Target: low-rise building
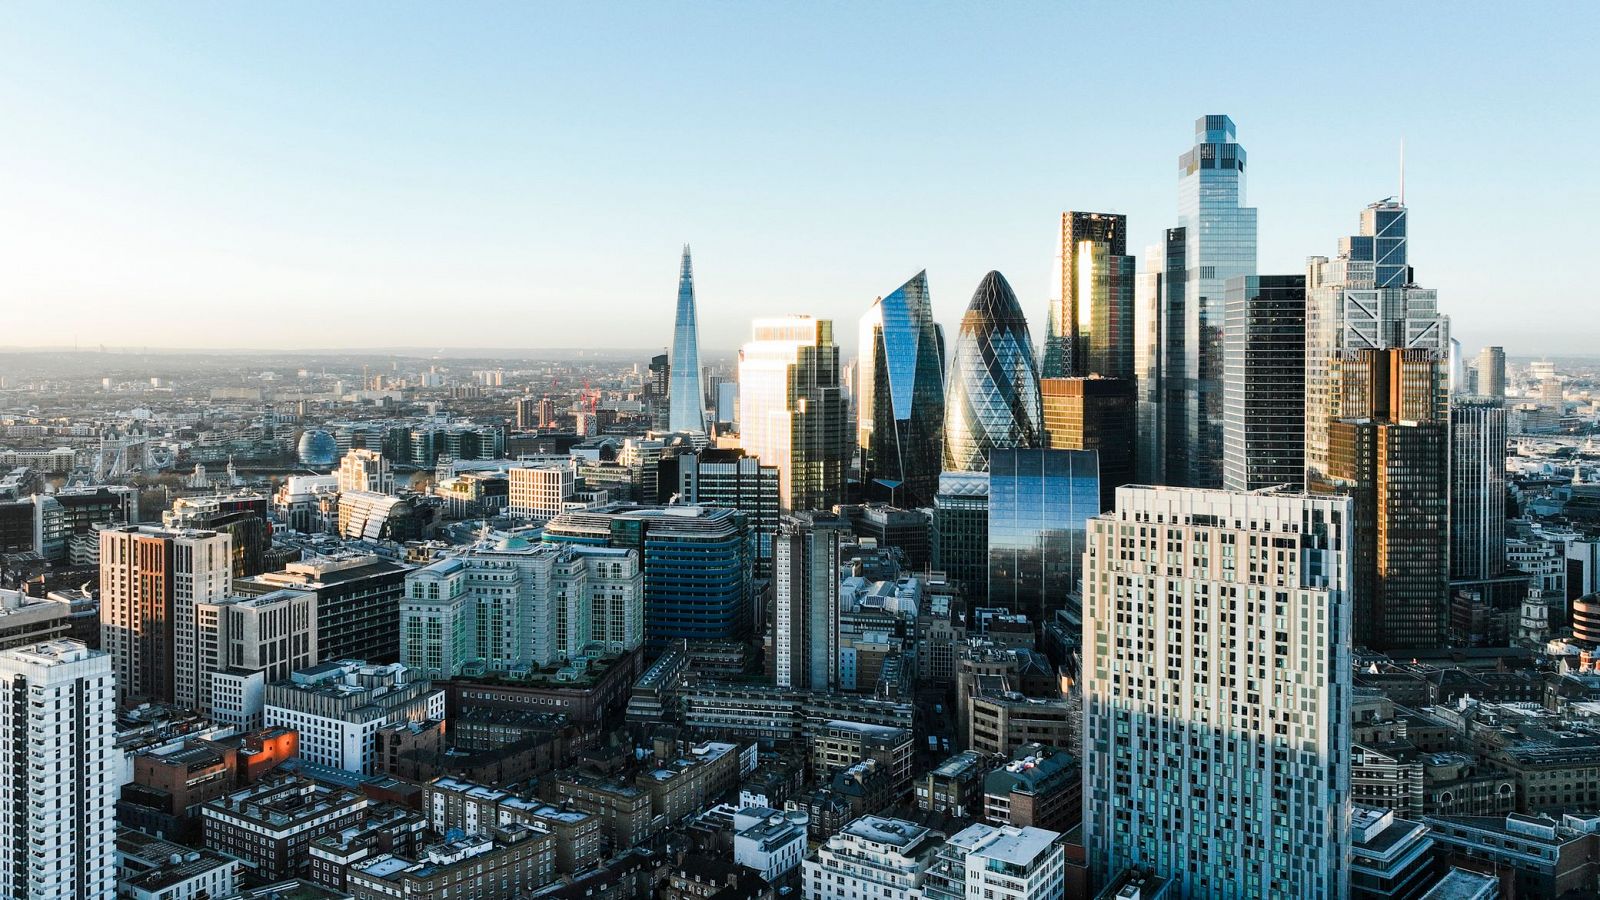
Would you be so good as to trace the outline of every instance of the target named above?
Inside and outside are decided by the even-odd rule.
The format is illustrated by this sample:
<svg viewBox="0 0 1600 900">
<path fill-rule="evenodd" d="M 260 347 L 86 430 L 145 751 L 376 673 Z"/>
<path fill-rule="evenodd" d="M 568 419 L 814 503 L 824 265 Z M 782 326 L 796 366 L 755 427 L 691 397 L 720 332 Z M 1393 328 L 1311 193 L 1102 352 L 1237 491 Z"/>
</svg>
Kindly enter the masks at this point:
<svg viewBox="0 0 1600 900">
<path fill-rule="evenodd" d="M 348 873 L 351 868 L 384 853 L 407 855 L 414 854 L 426 825 L 425 818 L 410 809 L 387 803 L 370 806 L 364 819 L 356 824 L 315 839 L 309 849 L 310 862 L 309 877 L 316 883 L 342 891 L 348 887 Z"/>
<path fill-rule="evenodd" d="M 555 841 L 556 871 L 565 874 L 583 871 L 599 861 L 601 844 L 601 818 L 578 809 L 564 809 L 535 798 L 525 797 L 511 790 L 491 787 L 456 777 L 439 777 L 423 787 L 423 808 L 430 828 L 441 835 L 456 829 L 471 834 L 487 824 L 524 824 L 552 835 Z"/>
<path fill-rule="evenodd" d="M 1396 817 L 1393 810 L 1353 804 L 1350 829 L 1352 850 L 1350 879 L 1352 900 L 1408 900 L 1416 897 L 1432 883 L 1438 874 L 1433 843 L 1428 827 L 1420 822 Z"/>
<path fill-rule="evenodd" d="M 512 823 L 482 835 L 474 835 L 429 846 L 416 859 L 387 853 L 349 869 L 348 890 L 358 900 L 392 900 L 396 897 L 433 898 L 508 898 L 528 895 L 553 880 L 554 864 L 553 838 L 527 826 Z"/>
<path fill-rule="evenodd" d="M 1063 749 L 1039 744 L 1027 744 L 1018 748 L 1007 763 L 987 775 L 983 782 L 983 819 L 991 825 L 1029 826 L 1064 832 L 1082 823 L 1082 774 L 1078 759 Z"/>
<path fill-rule="evenodd" d="M 917 779 L 915 787 L 915 799 L 918 809 L 960 817 L 976 817 L 984 807 L 984 794 L 985 778 L 994 768 L 999 758 L 969 750 L 954 755 Z"/>
<path fill-rule="evenodd" d="M 117 897 L 127 900 L 192 900 L 232 897 L 237 887 L 239 861 L 208 850 L 198 850 L 155 837 L 130 828 L 120 827 L 117 832 L 115 853 L 117 880 Z"/>
<path fill-rule="evenodd" d="M 782 812 L 765 807 L 744 807 L 733 814 L 733 858 L 735 862 L 755 870 L 768 882 L 774 884 L 799 866 L 806 851 L 808 817 L 801 811 Z"/>
<path fill-rule="evenodd" d="M 373 774 L 377 757 L 376 734 L 382 727 L 405 722 L 445 719 L 445 694 L 416 672 L 400 664 L 370 665 L 357 661 L 330 662 L 293 673 L 289 681 L 267 686 L 265 700 L 266 725 L 294 728 L 300 732 L 300 754 L 306 761 L 352 772 Z"/>
<path fill-rule="evenodd" d="M 1480 871 L 1509 873 L 1516 897 L 1556 897 L 1572 892 L 1593 894 L 1600 885 L 1600 819 L 1565 816 L 1560 820 L 1547 816 L 1516 813 L 1504 817 L 1424 816 L 1423 823 L 1429 826 L 1446 863 Z"/>
<path fill-rule="evenodd" d="M 370 802 L 364 795 L 297 777 L 267 779 L 248 788 L 208 802 L 201 807 L 205 848 L 237 858 L 255 878 L 271 880 L 301 874 L 308 868 L 310 843 L 325 834 L 336 832 L 361 821 Z"/>
<path fill-rule="evenodd" d="M 888 775 L 894 798 L 909 792 L 914 744 L 912 733 L 905 729 L 834 719 L 811 733 L 810 740 L 810 756 L 814 777 L 821 781 L 864 760 L 875 759 Z"/>
<path fill-rule="evenodd" d="M 1081 710 L 1067 700 L 1030 698 L 1013 691 L 976 694 L 969 699 L 970 719 L 968 726 L 970 748 L 979 752 L 1009 755 L 1022 745 L 1034 743 L 1064 747 L 1070 746 L 1080 726 Z"/>
<path fill-rule="evenodd" d="M 803 862 L 803 896 L 810 899 L 847 897 L 862 900 L 901 900 L 921 888 L 944 838 L 943 834 L 904 820 L 869 815 L 858 818 L 830 837 Z"/>
<path fill-rule="evenodd" d="M 929 874 L 924 894 L 929 900 L 962 900 L 979 897 L 1004 897 L 1010 900 L 1053 900 L 1064 895 L 1066 858 L 1061 833 L 1040 828 L 974 824 L 952 836 L 939 851 Z"/>
</svg>

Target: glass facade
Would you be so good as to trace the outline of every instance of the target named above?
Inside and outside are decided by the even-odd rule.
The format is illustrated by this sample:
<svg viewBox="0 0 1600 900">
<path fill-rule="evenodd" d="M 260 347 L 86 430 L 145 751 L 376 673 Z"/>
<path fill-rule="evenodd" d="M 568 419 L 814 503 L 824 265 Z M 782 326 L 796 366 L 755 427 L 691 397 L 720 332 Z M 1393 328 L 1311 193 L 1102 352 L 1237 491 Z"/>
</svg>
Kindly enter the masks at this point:
<svg viewBox="0 0 1600 900">
<path fill-rule="evenodd" d="M 947 472 L 941 474 L 934 504 L 932 546 L 932 569 L 945 572 L 948 578 L 962 587 L 970 605 L 981 605 L 987 582 L 988 518 L 989 483 L 987 473 L 971 472 Z"/>
<path fill-rule="evenodd" d="M 1133 376 L 1134 259 L 1126 254 L 1126 216 L 1116 214 L 1070 211 L 1062 213 L 1040 373 L 1042 377 L 1102 376 L 1124 378 Z"/>
<path fill-rule="evenodd" d="M 1506 571 L 1506 492 L 1507 418 L 1505 409 L 1493 403 L 1458 403 L 1451 408 L 1451 544 L 1450 563 L 1452 580 L 1481 580 L 1499 576 Z"/>
<path fill-rule="evenodd" d="M 991 270 L 980 283 L 964 315 L 952 355 L 944 424 L 944 471 L 987 471 L 990 451 L 997 448 L 1032 448 L 1041 444 L 1039 382 L 1027 324 L 1012 289 L 1000 273 Z"/>
<path fill-rule="evenodd" d="M 856 382 L 858 447 L 861 454 L 862 478 L 869 499 L 883 499 L 905 508 L 925 507 L 932 504 L 942 460 L 945 405 L 943 332 L 933 321 L 925 271 L 920 273 L 885 297 L 878 299 L 861 320 Z"/>
<path fill-rule="evenodd" d="M 1222 447 L 1223 413 L 1222 382 L 1225 285 L 1229 278 L 1256 274 L 1257 209 L 1244 206 L 1246 153 L 1236 141 L 1235 125 L 1226 115 L 1207 115 L 1196 121 L 1196 146 L 1179 157 L 1179 226 L 1184 230 L 1183 329 L 1184 428 L 1180 437 L 1185 466 L 1181 484 L 1193 487 L 1216 487 L 1222 484 Z M 1166 287 L 1172 292 L 1180 281 L 1168 277 Z M 1177 481 L 1178 472 L 1168 471 L 1168 478 Z"/>
<path fill-rule="evenodd" d="M 1092 450 L 996 449 L 990 457 L 988 534 L 988 604 L 1027 614 L 1032 622 L 1041 623 L 1048 612 L 1065 607 L 1068 595 L 1079 591 L 1086 521 L 1100 513 L 1100 488 L 1098 454 Z"/>
<path fill-rule="evenodd" d="M 1059 450 L 1089 450 L 1098 453 L 1101 511 L 1109 510 L 1114 502 L 1115 488 L 1136 482 L 1136 424 L 1135 382 L 1125 379 L 1103 378 L 1041 378 L 1044 425 L 1049 449 Z"/>
<path fill-rule="evenodd" d="M 848 411 L 842 392 L 839 348 L 834 342 L 832 321 L 799 316 L 754 321 L 752 339 L 741 349 L 738 369 L 740 442 L 745 452 L 778 469 L 780 511 L 826 510 L 843 500 L 844 478 L 849 458 Z"/>
<path fill-rule="evenodd" d="M 1224 379 L 1224 488 L 1246 492 L 1279 485 L 1300 491 L 1304 483 L 1305 453 L 1304 387 L 1305 375 L 1305 277 L 1301 275 L 1239 277 L 1228 280 L 1225 322 Z"/>
<path fill-rule="evenodd" d="M 703 433 L 705 429 L 704 416 L 704 395 L 698 351 L 698 328 L 690 249 L 686 244 L 682 256 L 672 354 L 669 371 L 669 429 L 675 432 Z"/>
</svg>

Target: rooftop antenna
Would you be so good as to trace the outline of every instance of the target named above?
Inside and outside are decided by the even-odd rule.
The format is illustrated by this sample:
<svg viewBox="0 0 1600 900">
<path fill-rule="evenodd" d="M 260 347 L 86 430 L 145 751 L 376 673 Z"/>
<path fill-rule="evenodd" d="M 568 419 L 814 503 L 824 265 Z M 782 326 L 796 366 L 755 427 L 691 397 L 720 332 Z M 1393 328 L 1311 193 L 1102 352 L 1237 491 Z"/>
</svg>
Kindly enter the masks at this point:
<svg viewBox="0 0 1600 900">
<path fill-rule="evenodd" d="M 1400 141 L 1400 169 L 1399 192 L 1399 201 L 1401 206 L 1405 206 L 1405 141 L 1403 136 Z"/>
</svg>

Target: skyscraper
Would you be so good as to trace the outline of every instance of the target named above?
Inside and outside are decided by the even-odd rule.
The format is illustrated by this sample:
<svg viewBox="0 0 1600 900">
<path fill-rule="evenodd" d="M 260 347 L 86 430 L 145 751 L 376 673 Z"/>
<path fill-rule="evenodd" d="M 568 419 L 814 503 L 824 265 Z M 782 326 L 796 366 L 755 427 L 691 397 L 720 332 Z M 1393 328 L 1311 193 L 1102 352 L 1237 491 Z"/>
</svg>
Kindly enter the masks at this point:
<svg viewBox="0 0 1600 900">
<path fill-rule="evenodd" d="M 1228 280 L 1225 322 L 1224 375 L 1224 487 L 1230 490 L 1250 491 L 1278 485 L 1303 490 L 1305 473 L 1305 277 L 1301 275 L 1243 276 Z"/>
<path fill-rule="evenodd" d="M 1167 435 L 1169 447 L 1181 447 L 1182 471 L 1168 470 L 1169 481 L 1194 487 L 1216 487 L 1222 485 L 1223 431 L 1222 369 L 1225 286 L 1229 278 L 1256 274 L 1257 210 L 1244 206 L 1246 152 L 1236 141 L 1235 125 L 1227 115 L 1205 115 L 1196 121 L 1195 147 L 1179 156 L 1179 222 L 1183 244 L 1181 269 L 1172 269 L 1172 249 L 1169 245 L 1169 269 L 1162 286 L 1170 295 L 1181 290 L 1181 297 L 1169 296 L 1165 310 L 1175 314 L 1181 308 L 1184 322 L 1181 334 L 1170 335 L 1183 343 L 1181 430 Z"/>
<path fill-rule="evenodd" d="M 989 453 L 994 448 L 1032 448 L 1041 445 L 1041 413 L 1037 373 L 1026 321 L 1012 289 L 1001 274 L 993 270 L 982 279 L 964 315 L 952 355 L 945 408 L 943 470 L 987 472 Z"/>
<path fill-rule="evenodd" d="M 1340 897 L 1348 891 L 1350 752 L 1351 502 L 1348 498 L 1127 486 L 1119 490 L 1114 511 L 1089 521 L 1083 585 L 1084 839 L 1091 874 L 1100 884 L 1131 865 L 1176 882 L 1178 897 Z"/>
<path fill-rule="evenodd" d="M 1167 229 L 1163 243 L 1148 247 L 1144 269 L 1135 277 L 1135 302 L 1134 355 L 1136 394 L 1136 482 L 1144 484 L 1165 484 L 1186 479 L 1188 462 L 1183 441 L 1186 405 L 1184 385 L 1185 323 L 1183 306 L 1186 233 L 1184 228 Z"/>
<path fill-rule="evenodd" d="M 704 433 L 704 395 L 698 349 L 698 327 L 690 248 L 685 244 L 682 256 L 673 343 L 669 372 L 669 430 L 676 432 Z"/>
<path fill-rule="evenodd" d="M 100 532 L 100 592 L 101 647 L 111 656 L 119 702 L 137 699 L 164 701 L 198 709 L 202 700 L 195 604 L 218 601 L 229 593 L 232 574 L 231 545 L 228 534 L 205 530 L 169 529 L 146 526 L 125 526 Z"/>
<path fill-rule="evenodd" d="M 754 320 L 752 338 L 741 350 L 738 368 L 740 443 L 746 453 L 759 458 L 762 464 L 779 468 L 779 501 L 782 512 L 829 509 L 843 500 L 844 478 L 850 454 L 847 413 L 840 382 L 840 351 L 834 340 L 832 322 L 801 316 Z"/>
<path fill-rule="evenodd" d="M 1116 214 L 1069 211 L 1062 214 L 1048 311 L 1041 378 L 1097 375 L 1110 378 L 1131 378 L 1133 374 L 1132 346 L 1134 323 L 1134 259 L 1126 254 L 1126 216 Z"/>
<path fill-rule="evenodd" d="M 939 490 L 935 497 L 932 525 L 932 564 L 934 569 L 945 572 L 950 580 L 962 586 L 970 597 L 979 597 L 986 591 L 988 579 L 988 534 L 989 478 L 987 472 L 945 472 L 940 475 Z"/>
<path fill-rule="evenodd" d="M 0 652 L 0 760 L 4 760 L 3 815 L 0 824 L 0 896 L 36 900 L 110 900 L 116 892 L 115 849 L 117 779 L 113 776 L 122 756 L 115 748 L 114 681 L 111 658 L 76 641 L 56 640 Z"/>
<path fill-rule="evenodd" d="M 1099 456 L 1100 511 L 1111 509 L 1116 487 L 1136 482 L 1136 384 L 1130 379 L 1089 377 L 1085 378 L 1045 378 L 1040 381 L 1046 444 L 1050 449 L 1095 451 Z"/>
<path fill-rule="evenodd" d="M 1480 351 L 1477 362 L 1477 393 L 1492 400 L 1504 402 L 1506 394 L 1506 361 L 1503 346 L 1486 346 Z"/>
<path fill-rule="evenodd" d="M 987 606 L 1001 606 L 1027 615 L 1037 626 L 1051 610 L 1063 607 L 1069 594 L 1079 589 L 1086 520 L 1100 513 L 1100 489 L 1097 452 L 1088 450 L 998 449 L 991 452 L 989 473 Z"/>
<path fill-rule="evenodd" d="M 841 541 L 851 536 L 849 520 L 829 514 L 805 513 L 782 519 L 775 547 L 774 610 L 773 639 L 775 682 L 779 687 L 818 691 L 836 690 L 839 686 L 838 627 Z"/>
<path fill-rule="evenodd" d="M 1313 257 L 1308 261 L 1306 315 L 1306 463 L 1308 484 L 1327 470 L 1329 450 L 1328 424 L 1346 416 L 1345 360 L 1361 351 L 1394 348 L 1424 350 L 1438 359 L 1442 369 L 1449 352 L 1448 320 L 1438 314 L 1436 290 L 1415 287 L 1407 254 L 1407 208 L 1391 199 L 1369 205 L 1361 214 L 1360 233 L 1342 239 L 1337 258 Z"/>
<path fill-rule="evenodd" d="M 862 479 L 870 498 L 884 499 L 906 508 L 931 505 L 942 461 L 943 421 L 945 412 L 943 332 L 933 320 L 925 272 L 921 272 L 888 295 L 877 300 L 861 319 L 855 391 L 857 406 L 857 444 L 861 453 Z"/>
<path fill-rule="evenodd" d="M 1504 574 L 1506 567 L 1506 494 L 1507 414 L 1503 407 L 1492 402 L 1471 403 L 1458 401 L 1450 409 L 1451 430 L 1450 567 L 1452 581 L 1485 580 Z"/>
</svg>

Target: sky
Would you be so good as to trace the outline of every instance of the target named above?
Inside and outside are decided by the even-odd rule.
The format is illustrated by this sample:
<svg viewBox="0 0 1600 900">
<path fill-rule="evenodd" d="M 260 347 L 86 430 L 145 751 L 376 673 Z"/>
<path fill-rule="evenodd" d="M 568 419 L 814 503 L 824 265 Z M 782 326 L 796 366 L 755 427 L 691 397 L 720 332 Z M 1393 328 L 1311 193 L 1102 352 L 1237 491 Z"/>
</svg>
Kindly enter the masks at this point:
<svg viewBox="0 0 1600 900">
<path fill-rule="evenodd" d="M 670 343 L 680 245 L 693 244 L 704 359 L 732 353 L 756 316 L 801 313 L 835 319 L 847 354 L 869 302 L 926 268 L 937 317 L 952 334 L 983 273 L 996 268 L 1012 283 L 1039 339 L 1059 215 L 1066 208 L 1127 214 L 1131 251 L 1139 255 L 1176 221 L 1177 156 L 1191 146 L 1198 115 L 1230 114 L 1249 155 L 1248 202 L 1259 208 L 1261 273 L 1301 273 L 1307 255 L 1333 255 L 1367 203 L 1397 194 L 1403 138 L 1413 264 L 1468 351 L 1496 342 L 1514 354 L 1600 352 L 1593 242 L 1600 77 L 1592 57 L 1600 4 L 778 3 L 357 3 L 0 4 L 0 345 L 183 348 L 545 347 L 662 348 Z"/>
</svg>

